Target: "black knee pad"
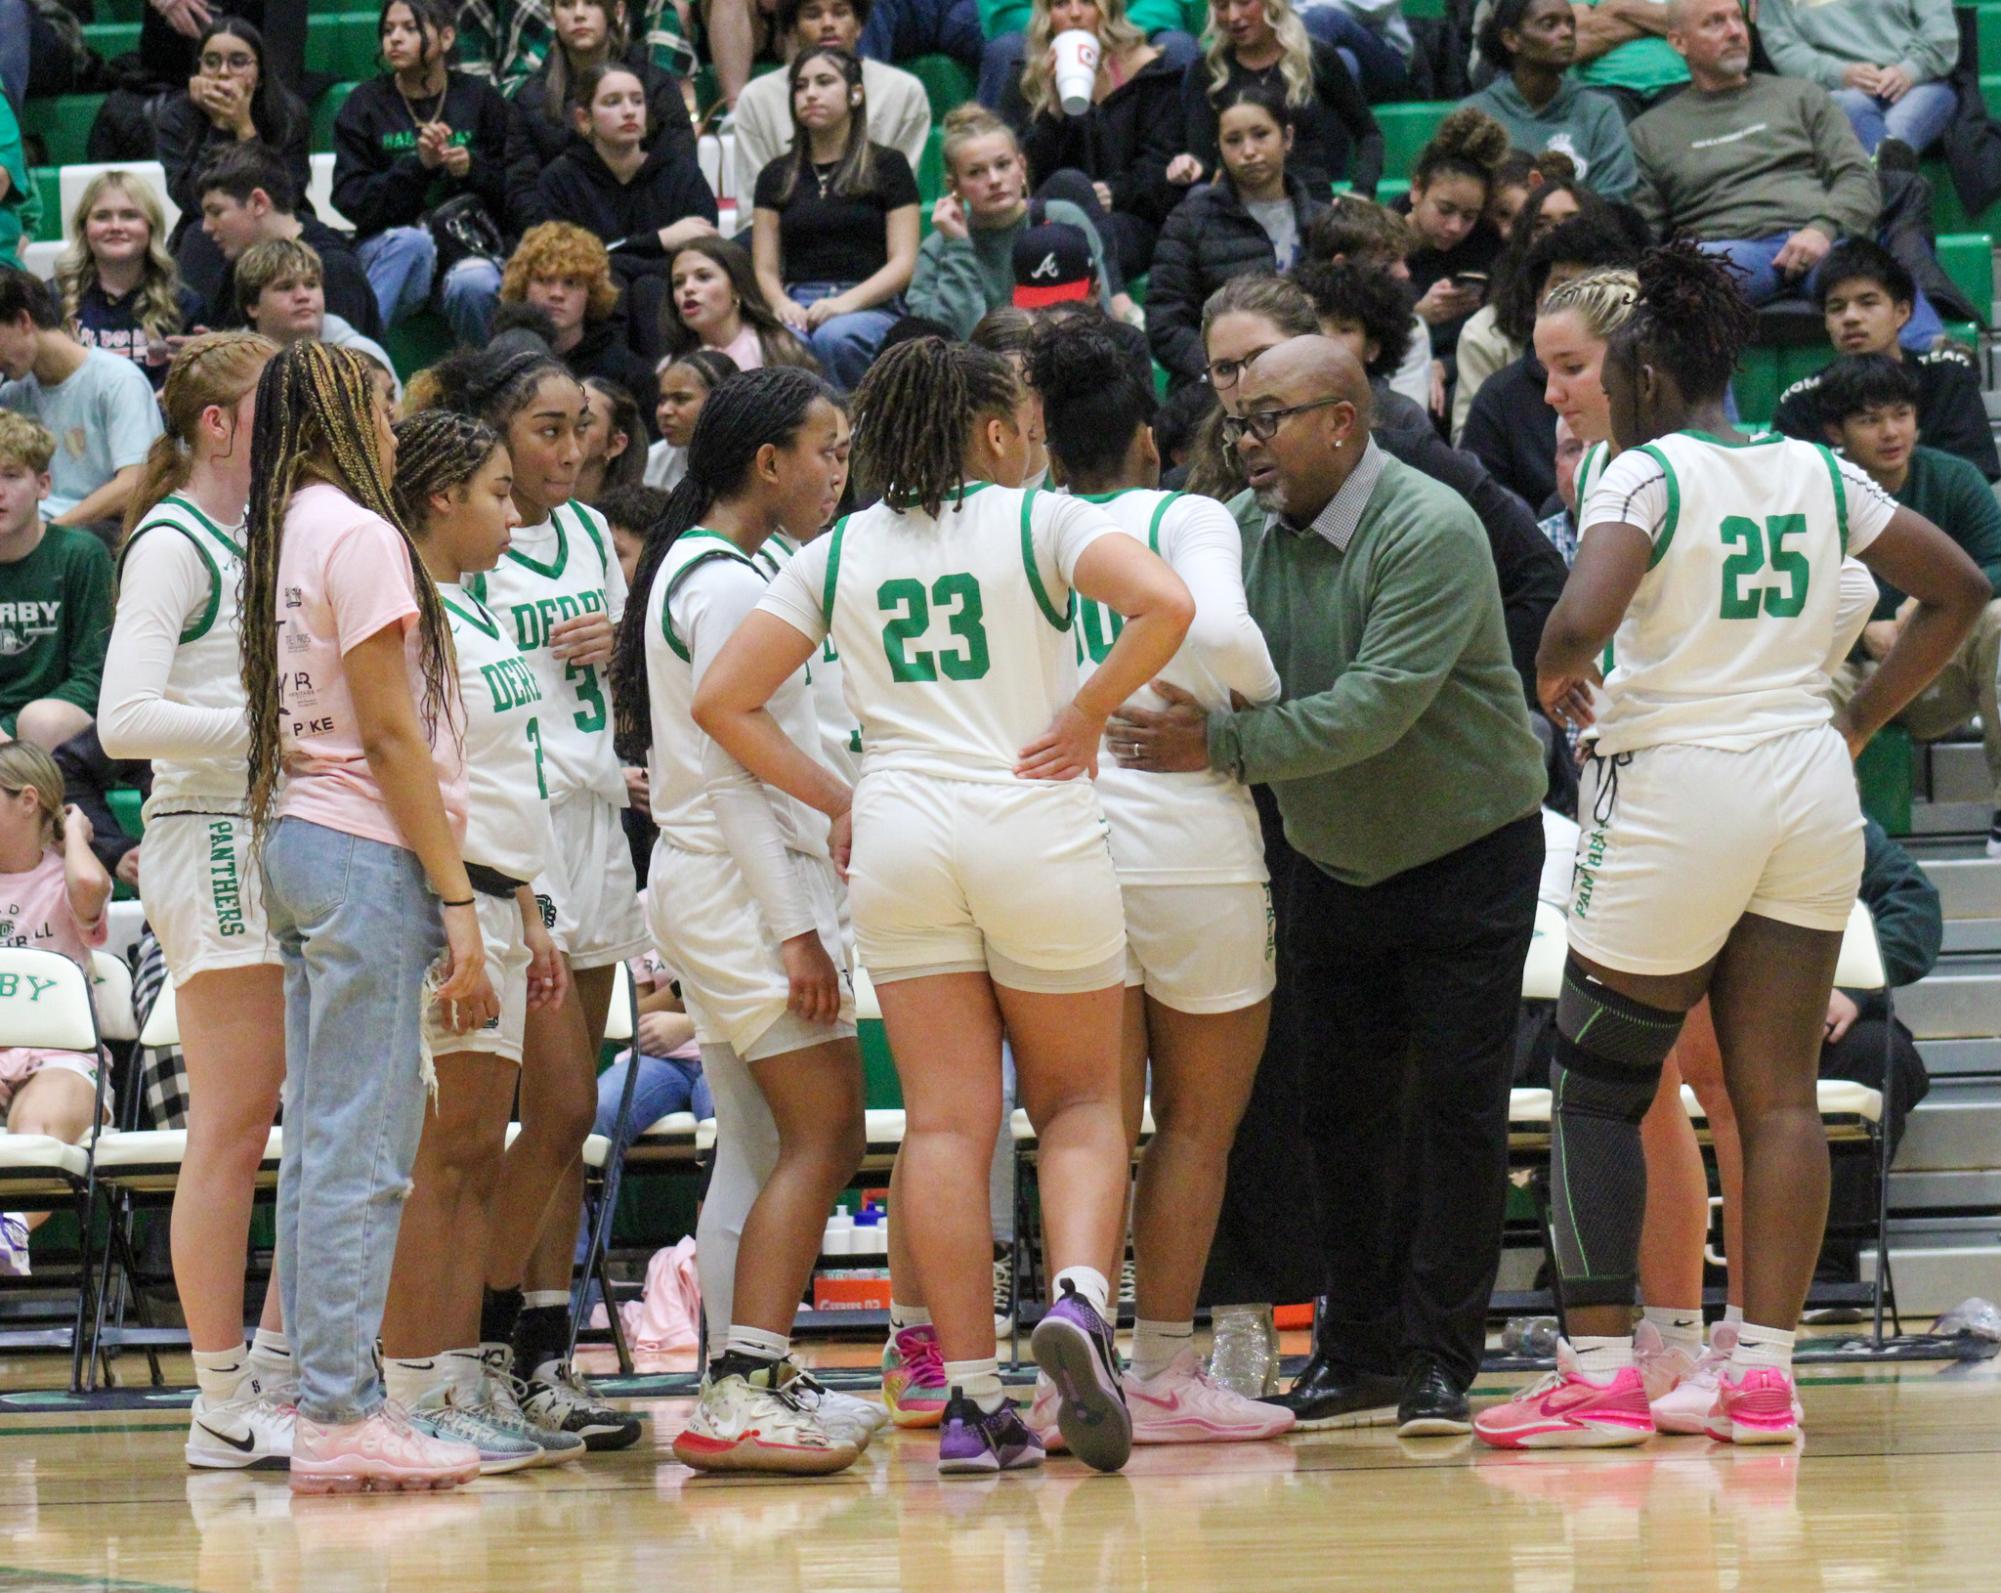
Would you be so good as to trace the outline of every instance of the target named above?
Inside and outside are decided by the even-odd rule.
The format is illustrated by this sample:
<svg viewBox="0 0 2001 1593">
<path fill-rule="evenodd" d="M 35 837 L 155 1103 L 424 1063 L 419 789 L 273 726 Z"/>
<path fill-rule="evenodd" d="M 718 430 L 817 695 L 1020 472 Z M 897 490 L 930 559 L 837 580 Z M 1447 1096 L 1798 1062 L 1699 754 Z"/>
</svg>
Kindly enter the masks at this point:
<svg viewBox="0 0 2001 1593">
<path fill-rule="evenodd" d="M 1639 1123 L 1658 1088 L 1660 1073 L 1685 1021 L 1685 1014 L 1656 1008 L 1621 994 L 1590 975 L 1573 955 L 1566 962 L 1557 1009 L 1557 1028 L 1552 1069 L 1552 1088 L 1582 1109 Z"/>
</svg>

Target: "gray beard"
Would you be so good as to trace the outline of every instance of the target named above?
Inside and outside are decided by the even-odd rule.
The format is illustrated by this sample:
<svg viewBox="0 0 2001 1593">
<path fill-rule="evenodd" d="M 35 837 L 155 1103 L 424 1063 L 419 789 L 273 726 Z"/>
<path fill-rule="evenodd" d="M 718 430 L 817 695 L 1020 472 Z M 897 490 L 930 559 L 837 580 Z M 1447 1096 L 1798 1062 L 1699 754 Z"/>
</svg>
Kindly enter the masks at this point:
<svg viewBox="0 0 2001 1593">
<path fill-rule="evenodd" d="M 1283 512 L 1278 489 L 1274 487 L 1254 490 L 1254 502 L 1269 515 Z"/>
</svg>

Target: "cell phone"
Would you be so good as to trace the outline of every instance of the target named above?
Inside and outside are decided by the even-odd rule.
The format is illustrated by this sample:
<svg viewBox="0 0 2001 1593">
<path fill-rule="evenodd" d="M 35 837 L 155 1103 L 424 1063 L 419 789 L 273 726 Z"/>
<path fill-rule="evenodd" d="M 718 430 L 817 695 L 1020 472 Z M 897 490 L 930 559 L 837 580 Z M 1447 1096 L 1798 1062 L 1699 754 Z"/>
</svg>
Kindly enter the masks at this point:
<svg viewBox="0 0 2001 1593">
<path fill-rule="evenodd" d="M 1467 271 L 1453 274 L 1451 281 L 1455 287 L 1465 291 L 1484 291 L 1489 283 L 1489 276 L 1487 272 Z"/>
</svg>

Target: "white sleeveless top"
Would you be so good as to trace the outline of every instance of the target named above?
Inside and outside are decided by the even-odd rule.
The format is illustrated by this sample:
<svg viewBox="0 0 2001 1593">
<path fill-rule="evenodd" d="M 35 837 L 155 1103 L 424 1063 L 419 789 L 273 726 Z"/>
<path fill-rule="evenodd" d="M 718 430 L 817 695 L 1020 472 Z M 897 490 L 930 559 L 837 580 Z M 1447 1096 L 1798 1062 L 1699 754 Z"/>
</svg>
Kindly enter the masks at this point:
<svg viewBox="0 0 2001 1593">
<path fill-rule="evenodd" d="M 468 811 L 464 859 L 526 883 L 533 882 L 546 866 L 551 847 L 542 724 L 547 704 L 534 671 L 493 614 L 456 583 L 438 583 L 454 642 L 464 714 L 463 744 L 468 783 Z"/>
</svg>

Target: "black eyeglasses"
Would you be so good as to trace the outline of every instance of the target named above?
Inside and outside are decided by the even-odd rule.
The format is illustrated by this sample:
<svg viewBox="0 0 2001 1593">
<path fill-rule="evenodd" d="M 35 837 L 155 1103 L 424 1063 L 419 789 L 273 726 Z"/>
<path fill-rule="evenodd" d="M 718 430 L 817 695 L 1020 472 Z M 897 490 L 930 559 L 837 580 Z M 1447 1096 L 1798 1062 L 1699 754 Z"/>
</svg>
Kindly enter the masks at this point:
<svg viewBox="0 0 2001 1593">
<path fill-rule="evenodd" d="M 204 72 L 214 75 L 226 69 L 235 72 L 245 72 L 256 66 L 256 59 L 252 54 L 239 52 L 226 55 L 214 53 L 201 55 L 199 64 Z"/>
<path fill-rule="evenodd" d="M 1266 347 L 1253 350 L 1240 359 L 1225 359 L 1212 362 L 1205 368 L 1212 388 L 1221 389 L 1235 385 L 1245 368 L 1270 348 Z"/>
<path fill-rule="evenodd" d="M 1271 442 L 1283 420 L 1297 414 L 1347 401 L 1339 395 L 1332 395 L 1305 403 L 1238 416 L 1225 416 L 1219 429 L 1225 446 L 1234 446 L 1247 432 L 1261 442 Z"/>
</svg>

